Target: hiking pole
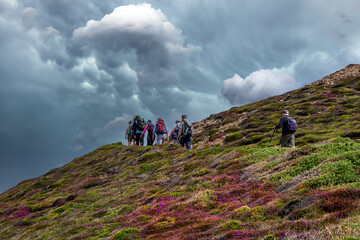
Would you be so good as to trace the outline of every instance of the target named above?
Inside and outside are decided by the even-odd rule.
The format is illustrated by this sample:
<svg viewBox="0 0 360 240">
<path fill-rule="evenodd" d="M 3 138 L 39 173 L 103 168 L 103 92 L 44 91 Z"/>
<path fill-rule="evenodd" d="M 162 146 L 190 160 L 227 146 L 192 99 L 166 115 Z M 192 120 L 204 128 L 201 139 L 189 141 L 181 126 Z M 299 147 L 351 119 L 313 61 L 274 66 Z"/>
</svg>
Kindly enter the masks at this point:
<svg viewBox="0 0 360 240">
<path fill-rule="evenodd" d="M 275 133 L 276 133 L 276 129 L 274 127 L 273 133 L 270 139 L 270 141 L 268 147 L 270 147 L 270 144 L 272 140 Z"/>
</svg>

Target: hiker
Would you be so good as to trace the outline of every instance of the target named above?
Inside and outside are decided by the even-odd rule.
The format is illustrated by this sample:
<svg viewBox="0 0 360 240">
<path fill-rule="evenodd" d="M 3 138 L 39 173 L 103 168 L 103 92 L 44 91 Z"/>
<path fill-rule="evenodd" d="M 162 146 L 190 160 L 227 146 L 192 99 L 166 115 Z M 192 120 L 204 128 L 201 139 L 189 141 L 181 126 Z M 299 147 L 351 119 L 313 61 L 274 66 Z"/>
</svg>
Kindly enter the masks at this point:
<svg viewBox="0 0 360 240">
<path fill-rule="evenodd" d="M 180 144 L 178 140 L 179 132 L 179 131 L 181 127 L 181 121 L 176 119 L 175 124 L 170 134 L 173 143 L 178 145 Z"/>
<path fill-rule="evenodd" d="M 295 148 L 295 137 L 294 133 L 296 132 L 297 128 L 297 124 L 295 120 L 289 116 L 289 111 L 287 110 L 283 110 L 282 113 L 282 117 L 280 120 L 279 124 L 274 127 L 274 131 L 277 129 L 282 128 L 282 135 L 280 139 L 279 145 L 282 147 L 288 147 Z"/>
<path fill-rule="evenodd" d="M 132 129 L 133 131 L 133 138 L 135 139 L 136 143 L 136 145 L 141 146 L 143 146 L 143 142 L 142 133 L 146 125 L 145 120 L 138 115 L 134 117 Z"/>
<path fill-rule="evenodd" d="M 141 138 L 143 138 L 143 136 L 147 130 L 148 135 L 147 133 L 147 146 L 152 145 L 153 145 L 153 137 L 154 125 L 153 125 L 151 120 L 148 120 L 147 124 L 142 133 L 140 137 Z"/>
<path fill-rule="evenodd" d="M 168 132 L 165 124 L 162 118 L 159 117 L 157 122 L 156 123 L 153 133 L 154 133 L 152 137 L 153 137 L 153 141 L 156 136 L 156 140 L 155 143 L 158 144 L 163 144 L 166 140 L 168 141 L 169 139 Z"/>
<path fill-rule="evenodd" d="M 184 147 L 185 147 L 186 144 L 186 149 L 191 150 L 191 138 L 193 134 L 193 129 L 194 131 L 192 124 L 187 119 L 187 115 L 182 115 L 182 119 L 181 126 L 179 130 L 179 133 L 178 140 L 181 146 Z"/>
<path fill-rule="evenodd" d="M 132 121 L 129 121 L 128 124 L 128 129 L 126 131 L 125 136 L 125 140 L 128 140 L 128 144 L 129 146 L 132 145 L 133 141 L 132 134 L 133 136 L 132 131 L 133 133 L 132 128 Z"/>
</svg>

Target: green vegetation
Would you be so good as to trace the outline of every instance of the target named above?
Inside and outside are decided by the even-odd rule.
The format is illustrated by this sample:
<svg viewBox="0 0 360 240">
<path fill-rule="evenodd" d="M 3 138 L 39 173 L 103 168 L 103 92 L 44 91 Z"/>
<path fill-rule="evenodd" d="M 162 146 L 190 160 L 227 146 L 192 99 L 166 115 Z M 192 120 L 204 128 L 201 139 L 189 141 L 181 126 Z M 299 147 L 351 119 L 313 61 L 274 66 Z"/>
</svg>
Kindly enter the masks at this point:
<svg viewBox="0 0 360 240">
<path fill-rule="evenodd" d="M 348 138 L 337 138 L 332 142 L 314 147 L 314 152 L 310 155 L 302 157 L 290 168 L 270 177 L 274 180 L 279 180 L 283 182 L 290 181 L 294 177 L 304 172 L 316 168 L 315 171 L 324 174 L 308 181 L 308 186 L 317 187 L 329 185 L 336 185 L 358 181 L 357 175 L 359 172 L 359 154 L 360 144 Z"/>
<path fill-rule="evenodd" d="M 115 234 L 113 238 L 115 240 L 129 240 L 141 238 L 139 234 L 141 231 L 137 229 L 131 228 L 128 229 L 123 229 L 116 233 Z"/>
<path fill-rule="evenodd" d="M 231 134 L 226 136 L 225 141 L 226 142 L 228 142 L 226 143 L 232 142 L 240 139 L 244 136 L 240 133 L 233 133 Z"/>
<path fill-rule="evenodd" d="M 360 225 L 359 205 L 360 189 L 360 130 L 359 103 L 360 80 L 359 76 L 337 80 L 333 85 L 312 85 L 281 95 L 212 115 L 201 123 L 195 123 L 194 147 L 191 152 L 171 144 L 147 147 L 125 146 L 120 143 L 106 145 L 60 168 L 52 170 L 40 177 L 28 180 L 0 195 L 0 239 L 197 239 L 282 239 L 286 236 L 290 239 L 306 239 L 310 236 L 317 239 L 359 239 Z M 300 126 L 296 134 L 296 149 L 274 147 L 279 142 L 280 132 L 273 134 L 273 127 L 278 123 L 280 116 L 279 111 L 288 108 Z"/>
</svg>

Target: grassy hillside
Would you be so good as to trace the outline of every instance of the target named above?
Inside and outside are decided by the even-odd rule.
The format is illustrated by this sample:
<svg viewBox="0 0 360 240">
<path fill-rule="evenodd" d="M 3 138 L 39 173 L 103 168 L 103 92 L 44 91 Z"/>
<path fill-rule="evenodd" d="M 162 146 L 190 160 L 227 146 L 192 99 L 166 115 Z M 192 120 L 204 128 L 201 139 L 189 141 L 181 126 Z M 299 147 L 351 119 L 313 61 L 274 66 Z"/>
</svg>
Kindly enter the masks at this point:
<svg viewBox="0 0 360 240">
<path fill-rule="evenodd" d="M 54 169 L 42 176 L 22 182 L 15 187 L 0 195 L 0 239 L 243 239 L 360 239 L 360 214 L 359 210 L 360 190 L 360 65 L 351 65 L 346 68 L 315 83 L 291 92 L 217 114 L 195 124 L 194 149 L 189 152 L 174 145 L 144 147 L 124 146 L 120 143 L 106 145 L 58 169 Z M 280 133 L 271 138 L 273 126 L 278 123 L 280 116 L 279 111 L 288 108 L 299 125 L 295 149 L 276 148 Z"/>
</svg>

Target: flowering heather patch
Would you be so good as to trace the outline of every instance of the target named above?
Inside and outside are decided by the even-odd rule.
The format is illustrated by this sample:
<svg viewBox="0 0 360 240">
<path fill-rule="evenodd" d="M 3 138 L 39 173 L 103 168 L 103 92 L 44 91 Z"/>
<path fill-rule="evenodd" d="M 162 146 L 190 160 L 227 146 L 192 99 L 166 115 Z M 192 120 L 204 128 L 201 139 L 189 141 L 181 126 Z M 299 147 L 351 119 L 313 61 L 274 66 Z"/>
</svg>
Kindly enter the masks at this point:
<svg viewBox="0 0 360 240">
<path fill-rule="evenodd" d="M 286 222 L 282 224 L 277 228 L 280 230 L 291 230 L 292 232 L 296 231 L 297 232 L 301 232 L 315 230 L 319 230 L 321 226 L 321 223 L 318 221 L 305 221 L 304 220 L 300 221 Z M 288 232 L 286 231 L 283 233 Z"/>
<path fill-rule="evenodd" d="M 322 192 L 318 193 L 318 195 L 322 200 L 320 207 L 326 212 L 334 212 L 348 210 L 356 209 L 358 207 L 360 199 L 360 190 L 350 189 L 349 190 L 345 189 L 346 190 L 339 190 L 328 192 Z"/>
<path fill-rule="evenodd" d="M 256 206 L 256 201 L 262 200 L 264 203 L 269 202 L 279 197 L 280 195 L 275 193 L 274 187 L 268 183 L 245 182 L 241 182 L 243 183 L 237 184 L 224 186 L 221 192 L 216 193 L 216 199 L 219 204 L 229 203 L 234 201 L 241 200 L 245 204 L 252 207 Z"/>
<path fill-rule="evenodd" d="M 233 231 L 232 234 L 231 239 L 242 239 L 246 240 L 259 239 L 265 236 L 265 234 L 260 230 L 235 230 L 237 231 Z"/>
<path fill-rule="evenodd" d="M 11 216 L 12 218 L 17 219 L 23 218 L 29 215 L 30 213 L 29 209 L 28 209 L 25 207 L 22 208 L 14 212 Z"/>
<path fill-rule="evenodd" d="M 324 97 L 332 99 L 337 97 L 337 96 L 330 93 L 324 93 L 323 95 Z"/>
</svg>

